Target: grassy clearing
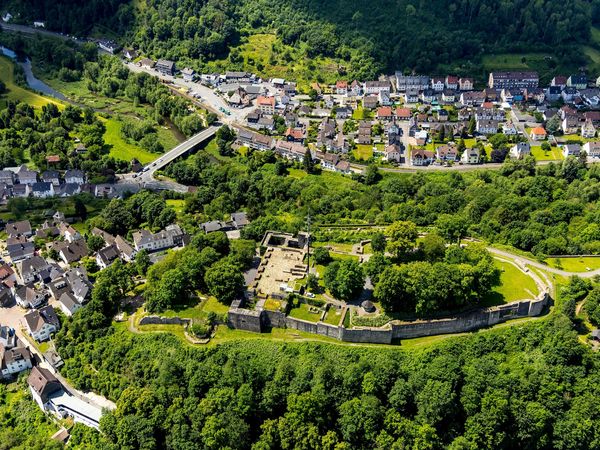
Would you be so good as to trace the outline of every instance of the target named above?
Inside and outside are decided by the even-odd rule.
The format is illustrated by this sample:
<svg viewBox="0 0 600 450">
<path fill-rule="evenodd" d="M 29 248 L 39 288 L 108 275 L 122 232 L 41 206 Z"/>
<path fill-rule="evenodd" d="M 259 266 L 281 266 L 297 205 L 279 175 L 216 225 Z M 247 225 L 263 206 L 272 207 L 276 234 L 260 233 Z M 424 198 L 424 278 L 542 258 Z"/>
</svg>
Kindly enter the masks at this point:
<svg viewBox="0 0 600 450">
<path fill-rule="evenodd" d="M 540 146 L 531 146 L 531 154 L 535 157 L 537 161 L 553 161 L 560 160 L 564 159 L 563 155 L 560 149 L 556 146 L 552 146 L 550 152 L 544 152 Z"/>
<path fill-rule="evenodd" d="M 47 97 L 42 96 L 31 91 L 16 85 L 14 81 L 14 63 L 9 59 L 5 57 L 0 57 L 0 78 L 5 84 L 8 92 L 2 96 L 0 103 L 3 107 L 6 103 L 6 100 L 10 100 L 27 103 L 35 108 L 40 108 L 49 103 L 54 103 L 61 108 L 65 107 L 61 102 Z"/>
<path fill-rule="evenodd" d="M 167 201 L 166 199 L 166 204 L 175 210 L 176 213 L 179 214 L 183 213 L 185 205 L 185 200 L 177 199 L 168 199 Z"/>
<path fill-rule="evenodd" d="M 356 148 L 353 152 L 354 155 L 357 160 L 368 160 L 373 157 L 373 149 L 372 145 L 360 144 L 358 144 Z"/>
<path fill-rule="evenodd" d="M 500 285 L 494 288 L 492 292 L 482 299 L 482 305 L 487 306 L 491 306 L 531 298 L 532 294 L 537 295 L 538 291 L 537 287 L 533 279 L 525 274 L 512 264 L 503 261 L 495 260 L 495 266 L 502 271 L 501 276 Z"/>
<path fill-rule="evenodd" d="M 542 65 L 546 65 L 546 58 L 551 57 L 551 55 L 546 53 L 505 53 L 503 54 L 494 54 L 484 55 L 482 58 L 482 65 L 487 69 L 533 69 Z"/>
<path fill-rule="evenodd" d="M 136 145 L 126 142 L 121 135 L 122 122 L 115 119 L 107 119 L 101 118 L 106 128 L 106 131 L 104 137 L 106 144 L 111 146 L 110 152 L 110 156 L 122 160 L 129 161 L 133 158 L 135 158 L 143 164 L 147 164 L 155 159 L 159 156 L 158 154 L 149 152 Z"/>
<path fill-rule="evenodd" d="M 343 310 L 334 307 L 330 307 L 324 319 L 324 323 L 325 323 L 336 326 L 340 324 L 339 323 L 341 319 L 341 311 Z"/>
<path fill-rule="evenodd" d="M 338 77 L 338 63 L 335 59 L 319 57 L 310 59 L 306 55 L 306 48 L 295 48 L 284 44 L 273 34 L 264 34 L 259 33 L 243 38 L 241 44 L 237 47 L 232 49 L 232 54 L 237 54 L 242 61 L 240 65 L 241 69 L 257 73 L 266 78 L 278 77 L 297 81 L 302 89 L 306 89 L 314 80 L 328 84 L 334 83 Z M 228 60 L 224 59 L 209 63 L 209 69 L 222 72 L 232 63 Z"/>
<path fill-rule="evenodd" d="M 549 258 L 545 261 L 550 267 L 571 272 L 585 272 L 589 270 L 595 270 L 600 268 L 600 257 L 582 257 L 578 258 Z"/>
<path fill-rule="evenodd" d="M 295 318 L 312 322 L 318 322 L 322 314 L 322 310 L 316 307 L 303 303 L 302 302 L 299 306 L 291 309 L 289 315 L 290 316 Z"/>
</svg>

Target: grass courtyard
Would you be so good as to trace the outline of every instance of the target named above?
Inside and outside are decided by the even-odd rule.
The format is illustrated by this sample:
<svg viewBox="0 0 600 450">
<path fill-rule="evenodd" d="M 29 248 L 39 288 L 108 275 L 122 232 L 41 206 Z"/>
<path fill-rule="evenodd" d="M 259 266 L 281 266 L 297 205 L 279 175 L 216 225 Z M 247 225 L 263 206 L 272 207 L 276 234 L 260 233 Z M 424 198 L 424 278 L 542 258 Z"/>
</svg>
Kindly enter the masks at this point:
<svg viewBox="0 0 600 450">
<path fill-rule="evenodd" d="M 555 146 L 552 146 L 550 151 L 546 152 L 539 146 L 531 146 L 531 154 L 535 157 L 537 161 L 555 161 L 564 159 L 561 149 Z"/>
<path fill-rule="evenodd" d="M 500 285 L 494 288 L 491 293 L 482 299 L 482 306 L 492 306 L 515 301 L 528 299 L 538 294 L 538 289 L 533 279 L 514 266 L 513 264 L 495 259 L 495 264 L 497 268 L 501 270 Z"/>
<path fill-rule="evenodd" d="M 600 257 L 576 257 L 574 258 L 549 258 L 544 261 L 551 267 L 571 272 L 587 272 L 585 271 L 600 269 Z"/>
</svg>

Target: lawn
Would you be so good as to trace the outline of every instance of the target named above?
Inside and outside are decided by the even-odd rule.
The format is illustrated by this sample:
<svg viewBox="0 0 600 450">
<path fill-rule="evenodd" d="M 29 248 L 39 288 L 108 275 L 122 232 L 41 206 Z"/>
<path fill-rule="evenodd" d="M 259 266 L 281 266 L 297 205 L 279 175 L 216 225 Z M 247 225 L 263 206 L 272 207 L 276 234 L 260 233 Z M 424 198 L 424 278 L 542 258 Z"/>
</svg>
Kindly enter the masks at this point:
<svg viewBox="0 0 600 450">
<path fill-rule="evenodd" d="M 341 313 L 342 309 L 339 309 L 335 307 L 330 307 L 324 319 L 324 322 L 328 324 L 336 326 L 340 324 L 339 323 L 341 318 Z"/>
<path fill-rule="evenodd" d="M 373 146 L 371 145 L 361 144 L 357 144 L 356 149 L 352 151 L 354 155 L 357 160 L 368 160 L 373 157 Z"/>
<path fill-rule="evenodd" d="M 545 262 L 551 267 L 571 272 L 585 272 L 589 270 L 593 270 L 600 269 L 600 257 L 578 257 L 574 258 L 548 258 Z"/>
<path fill-rule="evenodd" d="M 154 160 L 159 156 L 158 154 L 149 152 L 136 145 L 126 142 L 121 135 L 122 122 L 115 119 L 107 119 L 101 118 L 106 128 L 106 131 L 104 137 L 106 144 L 111 146 L 110 151 L 110 156 L 121 160 L 130 161 L 133 157 L 139 160 L 142 164 L 146 164 Z"/>
<path fill-rule="evenodd" d="M 295 318 L 312 322 L 318 322 L 322 314 L 322 309 L 309 305 L 305 303 L 301 303 L 299 306 L 291 309 L 289 315 L 290 316 Z"/>
<path fill-rule="evenodd" d="M 10 100 L 24 102 L 36 108 L 40 108 L 49 103 L 53 103 L 62 108 L 64 105 L 57 100 L 45 97 L 35 93 L 29 90 L 16 85 L 14 82 L 14 72 L 13 74 L 14 63 L 6 57 L 0 57 L 0 78 L 5 84 L 7 89 L 7 93 L 3 95 L 1 103 L 4 104 L 6 100 Z"/>
<path fill-rule="evenodd" d="M 538 291 L 537 287 L 533 279 L 508 262 L 500 261 L 495 259 L 495 265 L 502 271 L 500 279 L 500 285 L 494 288 L 492 292 L 482 299 L 481 305 L 486 306 L 492 306 L 505 303 L 532 298 L 532 295 L 537 295 Z"/>
<path fill-rule="evenodd" d="M 540 146 L 531 146 L 531 154 L 535 157 L 537 161 L 553 161 L 560 160 L 564 159 L 561 149 L 553 145 L 550 152 L 544 152 Z"/>
<path fill-rule="evenodd" d="M 541 64 L 545 64 L 545 59 L 551 55 L 544 53 L 506 53 L 502 54 L 484 55 L 482 58 L 482 65 L 487 69 L 532 69 L 539 66 Z"/>
<path fill-rule="evenodd" d="M 357 120 L 362 120 L 366 119 L 373 118 L 374 115 L 372 111 L 368 110 L 366 110 L 361 106 L 363 105 L 359 105 L 353 112 L 352 117 L 352 119 Z"/>
<path fill-rule="evenodd" d="M 174 209 L 177 214 L 179 214 L 183 213 L 185 205 L 185 200 L 179 199 L 170 199 L 166 200 L 167 207 L 168 206 L 169 206 Z"/>
</svg>

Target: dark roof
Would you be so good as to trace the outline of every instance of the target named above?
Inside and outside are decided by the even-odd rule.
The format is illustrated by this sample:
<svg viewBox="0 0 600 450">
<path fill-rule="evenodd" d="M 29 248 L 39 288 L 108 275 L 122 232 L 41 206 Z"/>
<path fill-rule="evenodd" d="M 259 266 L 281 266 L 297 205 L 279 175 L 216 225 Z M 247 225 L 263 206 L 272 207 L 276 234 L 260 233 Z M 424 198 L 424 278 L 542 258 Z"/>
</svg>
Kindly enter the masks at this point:
<svg viewBox="0 0 600 450">
<path fill-rule="evenodd" d="M 47 369 L 37 366 L 32 369 L 27 381 L 29 385 L 35 393 L 39 395 L 44 402 L 48 400 L 48 396 L 62 389 L 62 386 L 55 376 Z"/>
</svg>

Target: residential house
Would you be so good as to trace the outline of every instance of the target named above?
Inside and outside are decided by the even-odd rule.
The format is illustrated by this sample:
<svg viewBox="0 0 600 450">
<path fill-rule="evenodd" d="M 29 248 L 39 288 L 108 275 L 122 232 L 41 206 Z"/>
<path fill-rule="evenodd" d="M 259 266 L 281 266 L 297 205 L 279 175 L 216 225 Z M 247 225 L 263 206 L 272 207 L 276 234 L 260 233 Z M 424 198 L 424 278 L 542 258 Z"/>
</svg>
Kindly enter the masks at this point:
<svg viewBox="0 0 600 450">
<path fill-rule="evenodd" d="M 446 88 L 444 78 L 440 77 L 433 77 L 435 78 L 431 78 L 431 88 L 436 91 L 441 92 Z"/>
<path fill-rule="evenodd" d="M 98 41 L 98 47 L 103 50 L 112 55 L 113 55 L 117 52 L 120 47 L 119 44 L 114 41 L 110 40 L 106 40 L 104 39 Z"/>
<path fill-rule="evenodd" d="M 33 242 L 26 241 L 24 237 L 17 238 L 15 237 L 9 237 L 7 240 L 7 251 L 12 262 L 16 263 L 27 258 L 29 258 L 34 255 L 35 251 L 35 247 Z"/>
<path fill-rule="evenodd" d="M 461 157 L 461 162 L 465 164 L 479 164 L 480 160 L 480 149 L 476 147 L 474 147 L 469 149 L 465 149 Z"/>
<path fill-rule="evenodd" d="M 456 146 L 447 145 L 443 145 L 436 148 L 436 157 L 439 161 L 446 162 L 453 162 L 457 160 L 458 154 Z"/>
<path fill-rule="evenodd" d="M 146 69 L 153 69 L 156 65 L 155 61 L 152 60 L 148 58 L 142 58 L 138 63 L 139 66 Z"/>
<path fill-rule="evenodd" d="M 365 81 L 363 88 L 365 95 L 369 95 L 373 94 L 378 95 L 382 91 L 387 91 L 389 94 L 391 87 L 389 81 L 382 81 L 376 80 L 378 81 Z"/>
<path fill-rule="evenodd" d="M 586 76 L 583 74 L 580 74 L 576 75 L 571 75 L 567 80 L 567 87 L 578 89 L 583 89 L 587 88 L 588 81 Z"/>
<path fill-rule="evenodd" d="M 347 95 L 348 93 L 348 83 L 349 82 L 340 80 L 341 81 L 337 81 L 335 86 L 337 95 Z"/>
<path fill-rule="evenodd" d="M 0 284 L 0 307 L 11 307 L 14 299 L 14 296 L 12 290 L 8 285 L 4 284 Z"/>
<path fill-rule="evenodd" d="M 381 106 L 388 106 L 392 105 L 392 101 L 391 100 L 389 91 L 387 91 L 383 90 L 379 92 L 378 97 L 378 101 Z"/>
<path fill-rule="evenodd" d="M 8 186 L 12 186 L 14 184 L 16 176 L 14 172 L 9 170 L 0 170 L 0 183 L 4 184 Z"/>
<path fill-rule="evenodd" d="M 346 138 L 342 132 L 339 132 L 335 138 L 331 142 L 330 149 L 332 152 L 345 154 L 349 152 L 349 144 Z"/>
<path fill-rule="evenodd" d="M 434 162 L 435 158 L 435 154 L 434 152 L 422 149 L 413 149 L 411 152 L 411 164 L 414 166 L 426 166 Z"/>
<path fill-rule="evenodd" d="M 155 67 L 154 67 L 156 71 L 157 71 L 163 75 L 173 76 L 175 73 L 176 68 L 174 62 L 169 60 L 159 59 L 156 63 Z"/>
<path fill-rule="evenodd" d="M 356 80 L 354 80 L 350 85 L 350 87 L 349 87 L 351 95 L 355 96 L 359 96 L 363 94 L 362 84 Z"/>
<path fill-rule="evenodd" d="M 275 146 L 275 152 L 279 154 L 286 159 L 295 161 L 302 162 L 308 149 L 301 144 L 279 140 Z"/>
<path fill-rule="evenodd" d="M 423 103 L 430 104 L 436 101 L 437 101 L 439 93 L 432 89 L 424 89 L 420 95 L 420 99 L 421 99 Z"/>
<path fill-rule="evenodd" d="M 572 156 L 579 157 L 581 153 L 582 147 L 578 144 L 567 144 L 562 146 L 563 151 L 563 155 L 565 158 L 569 156 Z"/>
<path fill-rule="evenodd" d="M 583 138 L 590 139 L 594 138 L 596 134 L 596 129 L 592 121 L 588 119 L 582 124 L 581 129 L 581 135 Z"/>
<path fill-rule="evenodd" d="M 57 316 L 52 306 L 46 306 L 37 310 L 33 310 L 27 313 L 24 317 L 28 332 L 36 341 L 41 342 L 49 339 L 52 333 L 55 333 L 61 327 Z"/>
<path fill-rule="evenodd" d="M 194 81 L 195 76 L 195 72 L 193 69 L 186 67 L 181 72 L 182 76 L 185 82 L 186 81 L 190 82 Z"/>
<path fill-rule="evenodd" d="M 558 101 L 561 97 L 562 92 L 562 88 L 557 86 L 551 86 L 546 89 L 545 94 L 545 99 L 551 102 L 553 102 Z"/>
<path fill-rule="evenodd" d="M 72 294 L 68 292 L 65 292 L 59 297 L 58 302 L 59 306 L 65 315 L 69 317 L 73 315 L 77 310 L 81 309 L 82 305 L 78 302 Z"/>
<path fill-rule="evenodd" d="M 316 152 L 316 159 L 318 159 L 323 170 L 336 171 L 336 166 L 339 161 L 339 157 L 335 154 L 326 153 L 320 152 Z"/>
<path fill-rule="evenodd" d="M 564 134 L 575 134 L 579 132 L 581 125 L 581 121 L 579 116 L 575 114 L 567 114 L 562 121 L 561 126 Z"/>
<path fill-rule="evenodd" d="M 89 250 L 86 243 L 84 239 L 80 239 L 72 242 L 67 245 L 62 245 L 59 251 L 60 258 L 67 264 L 71 264 L 78 261 L 89 254 Z"/>
<path fill-rule="evenodd" d="M 477 133 L 487 135 L 491 134 L 495 134 L 498 132 L 499 124 L 496 120 L 483 120 L 477 119 L 476 124 L 476 129 Z"/>
<path fill-rule="evenodd" d="M 430 78 L 426 76 L 413 75 L 407 76 L 404 75 L 400 72 L 396 72 L 395 76 L 396 80 L 397 92 L 405 92 L 408 90 L 415 90 L 418 92 L 428 88 L 430 83 Z"/>
<path fill-rule="evenodd" d="M 469 91 L 467 92 L 462 92 L 460 95 L 460 103 L 464 106 L 480 106 L 486 99 L 486 94 L 483 92 Z"/>
<path fill-rule="evenodd" d="M 114 244 L 117 248 L 120 254 L 120 257 L 125 261 L 130 262 L 134 261 L 136 256 L 137 252 L 131 244 L 122 237 L 123 236 L 118 235 L 114 240 Z"/>
<path fill-rule="evenodd" d="M 293 128 L 289 127 L 286 129 L 285 136 L 286 140 L 292 142 L 296 142 L 303 143 L 305 138 L 305 132 L 303 128 Z"/>
<path fill-rule="evenodd" d="M 0 285 L 4 285 L 8 287 L 11 287 L 15 285 L 17 280 L 16 273 L 10 265 L 4 263 L 0 265 Z"/>
<path fill-rule="evenodd" d="M 22 284 L 28 284 L 37 281 L 43 281 L 42 276 L 47 276 L 48 269 L 50 265 L 43 257 L 36 255 L 21 261 L 16 264 Z"/>
<path fill-rule="evenodd" d="M 41 178 L 43 182 L 48 182 L 52 184 L 56 187 L 56 186 L 60 185 L 60 176 L 58 171 L 52 170 L 46 170 L 48 171 L 44 171 L 41 175 Z"/>
<path fill-rule="evenodd" d="M 82 304 L 86 302 L 88 297 L 91 292 L 92 288 L 92 284 L 89 280 L 85 271 L 81 266 L 76 268 L 72 268 L 66 272 L 64 276 L 68 283 L 70 287 L 70 291 L 77 300 Z"/>
<path fill-rule="evenodd" d="M 439 109 L 436 114 L 438 122 L 447 122 L 449 119 L 449 114 L 447 110 L 443 109 Z"/>
<path fill-rule="evenodd" d="M 148 251 L 155 251 L 184 245 L 185 234 L 177 224 L 171 224 L 161 231 L 157 233 L 152 233 L 147 230 L 143 229 L 133 233 L 133 237 L 135 248 L 138 251 L 144 249 Z"/>
<path fill-rule="evenodd" d="M 544 90 L 540 88 L 528 88 L 530 89 L 525 89 L 525 100 L 530 102 L 534 102 L 538 104 L 543 104 L 545 100 L 546 96 Z"/>
<path fill-rule="evenodd" d="M 31 185 L 31 192 L 34 197 L 39 198 L 46 198 L 54 196 L 55 193 L 53 184 L 49 182 L 36 182 Z"/>
<path fill-rule="evenodd" d="M 395 112 L 397 120 L 410 120 L 412 116 L 411 110 L 408 108 L 404 108 L 398 107 Z"/>
<path fill-rule="evenodd" d="M 26 285 L 16 286 L 11 289 L 16 302 L 20 306 L 24 308 L 36 308 L 40 306 L 45 300 L 45 295 L 42 291 L 37 289 L 32 283 Z"/>
<path fill-rule="evenodd" d="M 103 230 L 96 227 L 94 227 L 91 231 L 92 235 L 101 237 L 107 245 L 111 245 L 115 243 L 115 237 L 109 233 Z"/>
<path fill-rule="evenodd" d="M 557 87 L 561 89 L 565 88 L 567 85 L 567 78 L 566 76 L 562 76 L 558 75 L 560 76 L 555 76 L 551 81 L 550 86 L 553 87 Z"/>
<path fill-rule="evenodd" d="M 459 77 L 450 75 L 447 75 L 445 79 L 445 85 L 447 89 L 456 90 L 459 88 Z"/>
<path fill-rule="evenodd" d="M 7 326 L 0 325 L 0 345 L 1 345 L 8 349 L 12 348 L 17 346 L 19 342 L 16 335 L 15 330 Z"/>
<path fill-rule="evenodd" d="M 393 144 L 385 147 L 384 151 L 383 160 L 390 162 L 394 162 L 399 163 L 401 162 L 402 154 L 402 150 L 399 144 Z"/>
<path fill-rule="evenodd" d="M 462 78 L 462 76 L 459 80 L 459 90 L 462 91 L 468 91 L 473 90 L 474 86 L 474 83 L 472 78 Z"/>
<path fill-rule="evenodd" d="M 530 138 L 535 141 L 542 141 L 546 139 L 547 135 L 547 134 L 546 130 L 542 127 L 536 127 L 530 130 Z"/>
<path fill-rule="evenodd" d="M 70 169 L 66 171 L 65 176 L 65 182 L 67 183 L 71 183 L 80 185 L 85 183 L 85 174 L 83 171 L 76 169 Z"/>
<path fill-rule="evenodd" d="M 365 95 L 363 98 L 362 105 L 363 103 L 363 108 L 368 109 L 373 109 L 377 106 L 378 102 L 378 97 L 373 95 Z"/>
<path fill-rule="evenodd" d="M 537 72 L 525 71 L 518 71 L 510 72 L 504 71 L 502 72 L 494 72 L 490 73 L 488 83 L 489 88 L 495 89 L 516 88 L 534 88 L 538 87 L 539 81 L 539 76 Z"/>
<path fill-rule="evenodd" d="M 576 88 L 572 87 L 568 87 L 564 89 L 563 89 L 561 93 L 562 100 L 566 103 L 573 103 L 575 99 L 578 95 L 578 92 Z"/>
<path fill-rule="evenodd" d="M 336 109 L 336 119 L 341 120 L 339 119 L 344 120 L 350 118 L 352 115 L 352 109 L 349 107 L 345 106 L 341 106 Z"/>
<path fill-rule="evenodd" d="M 256 104 L 259 110 L 264 114 L 273 115 L 275 112 L 275 97 L 271 96 L 259 96 L 256 101 Z"/>
<path fill-rule="evenodd" d="M 529 142 L 520 142 L 511 147 L 511 148 L 509 153 L 512 158 L 521 159 L 531 154 L 531 150 Z"/>
<path fill-rule="evenodd" d="M 103 248 L 98 251 L 96 257 L 96 262 L 100 268 L 100 269 L 104 269 L 111 265 L 115 260 L 119 259 L 120 254 L 115 244 L 108 246 Z"/>
<path fill-rule="evenodd" d="M 449 104 L 457 102 L 456 101 L 456 91 L 452 90 L 445 89 L 442 93 L 442 97 L 441 98 L 442 102 Z"/>
<path fill-rule="evenodd" d="M 6 224 L 5 231 L 9 237 L 13 237 L 20 236 L 30 237 L 33 235 L 31 225 L 28 220 L 24 220 Z"/>
<path fill-rule="evenodd" d="M 33 358 L 29 350 L 23 347 L 19 347 L 7 348 L 0 344 L 0 374 L 2 378 L 8 378 L 18 373 L 32 368 L 32 362 Z"/>
<path fill-rule="evenodd" d="M 134 49 L 130 48 L 124 48 L 123 51 L 123 55 L 126 59 L 131 60 L 133 60 L 137 58 L 138 56 L 137 52 Z"/>
<path fill-rule="evenodd" d="M 66 223 L 62 222 L 58 225 L 59 234 L 68 242 L 71 243 L 82 238 L 81 234 L 72 226 Z"/>
<path fill-rule="evenodd" d="M 591 159 L 596 159 L 600 158 L 600 141 L 596 141 L 594 142 L 587 142 L 587 143 L 583 145 L 582 150 L 586 153 L 588 158 Z"/>
<path fill-rule="evenodd" d="M 404 93 L 404 102 L 407 104 L 413 104 L 418 103 L 420 99 L 420 95 L 418 90 L 414 89 L 407 89 Z"/>
<path fill-rule="evenodd" d="M 518 131 L 515 125 L 510 121 L 508 121 L 502 125 L 502 131 L 504 135 L 510 136 L 514 136 L 518 134 Z"/>
<path fill-rule="evenodd" d="M 391 120 L 393 116 L 392 112 L 392 108 L 388 106 L 382 106 L 377 109 L 376 117 L 378 120 L 382 120 L 387 121 Z"/>
<path fill-rule="evenodd" d="M 102 413 L 101 409 L 64 391 L 60 383 L 49 370 L 39 366 L 35 366 L 32 370 L 27 380 L 32 396 L 40 408 L 44 411 L 50 412 L 62 420 L 67 416 L 71 416 L 74 422 L 82 423 L 87 426 L 99 429 L 99 424 Z"/>
</svg>

